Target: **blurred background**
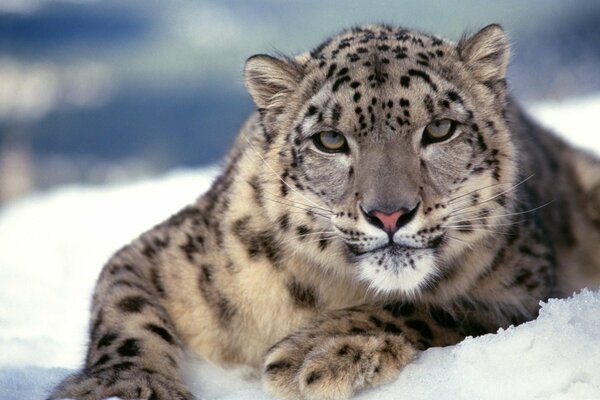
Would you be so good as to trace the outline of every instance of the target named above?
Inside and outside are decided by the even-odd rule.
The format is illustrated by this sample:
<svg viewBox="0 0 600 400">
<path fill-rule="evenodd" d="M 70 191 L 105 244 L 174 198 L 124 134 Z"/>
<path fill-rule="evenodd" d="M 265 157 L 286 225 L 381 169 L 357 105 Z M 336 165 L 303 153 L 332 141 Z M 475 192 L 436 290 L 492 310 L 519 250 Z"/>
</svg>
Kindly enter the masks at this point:
<svg viewBox="0 0 600 400">
<path fill-rule="evenodd" d="M 492 22 L 501 22 L 512 37 L 513 55 L 509 81 L 513 92 L 523 103 L 577 97 L 600 91 L 600 0 L 429 1 L 219 0 L 0 0 L 0 206 L 31 192 L 67 184 L 101 184 L 136 180 L 176 168 L 197 167 L 216 163 L 222 158 L 238 129 L 253 107 L 241 79 L 244 60 L 253 53 L 276 52 L 295 54 L 310 49 L 327 36 L 354 24 L 368 22 L 396 23 L 436 33 L 457 40 L 465 29 L 474 31 Z"/>
</svg>

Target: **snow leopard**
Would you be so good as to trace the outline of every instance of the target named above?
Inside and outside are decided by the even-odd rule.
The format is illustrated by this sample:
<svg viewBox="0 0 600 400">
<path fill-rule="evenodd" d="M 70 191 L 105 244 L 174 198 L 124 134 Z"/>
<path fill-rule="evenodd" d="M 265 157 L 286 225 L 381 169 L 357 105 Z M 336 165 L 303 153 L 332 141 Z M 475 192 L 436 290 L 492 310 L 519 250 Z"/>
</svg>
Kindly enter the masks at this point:
<svg viewBox="0 0 600 400">
<path fill-rule="evenodd" d="M 457 344 L 466 337 L 481 335 L 535 319 L 541 300 L 564 296 L 576 289 L 600 284 L 600 162 L 592 155 L 572 147 L 530 119 L 509 93 L 506 76 L 509 60 L 509 40 L 500 25 L 492 24 L 455 42 L 398 26 L 380 24 L 354 27 L 328 39 L 309 52 L 294 57 L 262 55 L 249 57 L 244 68 L 245 83 L 256 109 L 243 126 L 209 192 L 120 250 L 104 265 L 93 294 L 87 356 L 81 371 L 65 379 L 48 398 L 193 399 L 181 375 L 186 354 L 191 353 L 224 367 L 246 365 L 258 373 L 270 395 L 284 399 L 346 399 L 363 390 L 391 381 L 426 348 Z"/>
</svg>

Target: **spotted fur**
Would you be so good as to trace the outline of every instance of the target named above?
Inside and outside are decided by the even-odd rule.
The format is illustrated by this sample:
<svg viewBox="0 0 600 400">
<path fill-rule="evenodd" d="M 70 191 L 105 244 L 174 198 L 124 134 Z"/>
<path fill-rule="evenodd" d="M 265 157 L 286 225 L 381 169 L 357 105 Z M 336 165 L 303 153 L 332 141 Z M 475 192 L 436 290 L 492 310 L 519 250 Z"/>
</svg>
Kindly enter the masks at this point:
<svg viewBox="0 0 600 400">
<path fill-rule="evenodd" d="M 349 29 L 328 40 L 309 53 L 293 58 L 251 57 L 245 67 L 246 84 L 257 108 L 241 131 L 221 174 L 206 195 L 118 252 L 103 269 L 94 294 L 88 353 L 83 371 L 63 381 L 50 398 L 192 399 L 181 379 L 181 366 L 186 349 L 222 365 L 246 364 L 262 372 L 266 389 L 279 398 L 344 399 L 363 389 L 391 380 L 423 349 L 457 343 L 467 335 L 480 335 L 536 317 L 539 301 L 600 283 L 600 163 L 589 155 L 572 148 L 531 121 L 508 95 L 505 78 L 510 46 L 500 26 L 491 25 L 457 43 L 399 27 L 376 25 Z M 423 131 L 430 122 L 445 118 L 456 121 L 456 132 L 441 142 L 428 141 Z M 324 130 L 344 135 L 347 147 L 336 153 L 325 152 L 315 144 L 315 136 Z M 399 215 L 396 227 L 389 228 L 367 211 Z"/>
</svg>

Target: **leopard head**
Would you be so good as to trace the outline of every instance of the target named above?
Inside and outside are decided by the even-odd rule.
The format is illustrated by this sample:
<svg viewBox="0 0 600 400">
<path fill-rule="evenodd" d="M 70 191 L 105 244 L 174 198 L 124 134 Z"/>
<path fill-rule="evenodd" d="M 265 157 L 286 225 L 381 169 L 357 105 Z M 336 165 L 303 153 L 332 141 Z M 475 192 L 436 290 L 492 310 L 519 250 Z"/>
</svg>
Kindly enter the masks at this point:
<svg viewBox="0 0 600 400">
<path fill-rule="evenodd" d="M 475 246 L 485 245 L 493 229 L 511 209 L 513 202 L 509 189 L 515 182 L 515 153 L 505 118 L 506 94 L 505 76 L 509 54 L 508 40 L 499 25 L 491 25 L 455 44 L 437 37 L 397 27 L 377 25 L 350 29 L 328 40 L 309 53 L 295 58 L 277 58 L 265 55 L 252 56 L 245 65 L 245 81 L 259 112 L 262 129 L 261 148 L 269 168 L 279 176 L 271 178 L 270 192 L 280 198 L 273 205 L 273 220 L 283 212 L 309 215 L 314 220 L 307 230 L 324 233 L 310 241 L 299 237 L 296 244 L 299 252 L 322 252 L 322 257 L 380 291 L 415 295 L 455 268 L 461 268 L 454 262 Z"/>
</svg>

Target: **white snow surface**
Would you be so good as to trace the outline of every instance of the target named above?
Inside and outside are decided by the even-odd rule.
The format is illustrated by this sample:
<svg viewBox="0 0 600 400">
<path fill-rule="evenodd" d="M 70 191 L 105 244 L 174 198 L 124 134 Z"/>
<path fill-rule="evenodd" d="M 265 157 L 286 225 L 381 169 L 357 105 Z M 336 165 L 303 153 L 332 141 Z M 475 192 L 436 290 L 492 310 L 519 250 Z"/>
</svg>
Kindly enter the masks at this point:
<svg viewBox="0 0 600 400">
<path fill-rule="evenodd" d="M 66 187 L 32 195 L 0 209 L 0 400 L 40 399 L 62 378 L 79 367 L 85 352 L 88 309 L 95 280 L 101 267 L 114 251 L 192 201 L 209 187 L 217 172 L 216 168 L 176 172 L 161 177 L 133 184 L 103 187 Z M 585 290 L 567 299 L 550 301 L 543 305 L 538 319 L 520 326 L 477 338 L 468 338 L 456 346 L 429 349 L 403 370 L 399 378 L 391 384 L 364 392 L 356 398 L 361 399 L 600 399 L 600 291 Z M 600 136 L 596 119 L 600 112 L 600 95 L 563 102 L 532 105 L 527 107 L 537 119 L 576 145 L 600 155 Z M 201 399 L 269 399 L 258 382 L 243 370 L 225 370 L 201 361 L 190 362 L 187 380 L 194 393 Z"/>
</svg>

